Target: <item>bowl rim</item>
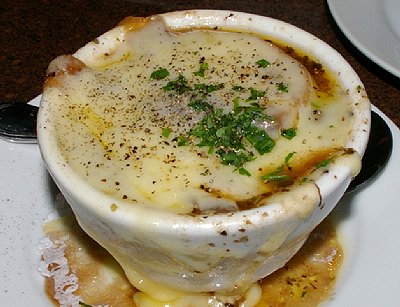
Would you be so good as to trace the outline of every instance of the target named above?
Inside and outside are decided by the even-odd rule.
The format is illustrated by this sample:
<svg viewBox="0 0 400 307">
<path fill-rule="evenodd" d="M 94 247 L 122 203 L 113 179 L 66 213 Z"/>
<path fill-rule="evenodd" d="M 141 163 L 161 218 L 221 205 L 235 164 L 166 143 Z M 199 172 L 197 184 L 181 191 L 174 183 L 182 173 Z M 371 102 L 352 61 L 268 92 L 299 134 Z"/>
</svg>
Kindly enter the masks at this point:
<svg viewBox="0 0 400 307">
<path fill-rule="evenodd" d="M 152 17 L 159 16 L 165 21 L 167 26 L 174 30 L 200 27 L 204 29 L 217 27 L 221 30 L 241 31 L 253 34 L 266 36 L 277 39 L 281 42 L 285 42 L 318 60 L 322 60 L 323 64 L 328 66 L 330 71 L 336 75 L 345 88 L 349 89 L 354 113 L 355 123 L 345 147 L 355 149 L 362 157 L 368 141 L 370 125 L 370 103 L 364 91 L 355 90 L 360 86 L 364 90 L 363 84 L 354 70 L 346 60 L 335 50 L 326 43 L 312 34 L 293 25 L 270 17 L 241 12 L 225 10 L 185 10 L 153 15 Z M 132 213 L 142 213 L 138 216 L 151 212 L 151 216 L 148 221 L 135 220 L 144 227 L 150 223 L 157 228 L 170 228 L 178 225 L 193 225 L 195 230 L 212 231 L 214 223 L 224 223 L 230 225 L 242 224 L 243 218 L 259 221 L 261 214 L 265 212 L 276 216 L 281 211 L 279 207 L 270 204 L 246 210 L 226 214 L 222 213 L 210 216 L 199 223 L 199 219 L 187 214 L 183 215 L 167 211 L 124 203 L 95 189 L 70 168 L 59 166 L 65 164 L 50 128 L 45 125 L 48 121 L 45 110 L 47 105 L 45 93 L 43 93 L 38 115 L 38 141 L 43 159 L 49 172 L 64 195 L 72 195 L 80 200 L 85 207 L 103 218 L 128 225 L 132 223 Z M 101 50 L 95 50 L 93 41 L 87 44 L 74 53 L 76 57 L 85 63 L 90 57 L 106 48 L 111 48 L 126 31 L 123 26 L 118 26 L 97 37 L 100 44 L 96 44 Z M 340 184 L 349 185 L 352 176 L 349 168 L 338 165 L 329 165 L 328 170 L 336 174 L 339 179 L 327 186 L 326 181 L 331 182 L 324 174 L 316 180 L 315 184 L 322 187 L 321 198 L 329 197 Z M 118 202 L 119 209 L 110 214 L 109 204 Z M 294 212 L 285 212 L 285 218 L 293 218 Z"/>
</svg>

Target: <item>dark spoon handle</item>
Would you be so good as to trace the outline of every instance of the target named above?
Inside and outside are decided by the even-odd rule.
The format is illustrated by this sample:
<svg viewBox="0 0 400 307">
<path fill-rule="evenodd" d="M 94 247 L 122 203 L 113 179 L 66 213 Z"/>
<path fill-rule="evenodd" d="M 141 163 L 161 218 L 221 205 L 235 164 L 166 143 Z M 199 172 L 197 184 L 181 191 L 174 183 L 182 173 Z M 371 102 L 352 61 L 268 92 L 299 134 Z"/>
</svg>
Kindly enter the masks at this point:
<svg viewBox="0 0 400 307">
<path fill-rule="evenodd" d="M 23 143 L 37 143 L 36 136 L 37 138 L 36 129 L 38 107 L 29 104 L 23 103 L 16 102 L 12 103 L 0 103 L 0 136 L 10 141 L 18 142 Z"/>
</svg>

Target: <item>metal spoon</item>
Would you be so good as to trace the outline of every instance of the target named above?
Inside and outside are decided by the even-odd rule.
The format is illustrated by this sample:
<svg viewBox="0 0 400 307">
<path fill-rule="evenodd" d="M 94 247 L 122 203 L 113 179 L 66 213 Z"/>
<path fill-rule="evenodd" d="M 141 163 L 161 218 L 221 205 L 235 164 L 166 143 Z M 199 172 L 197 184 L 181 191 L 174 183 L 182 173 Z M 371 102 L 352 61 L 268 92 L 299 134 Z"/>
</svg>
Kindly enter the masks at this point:
<svg viewBox="0 0 400 307">
<path fill-rule="evenodd" d="M 36 127 L 38 107 L 29 104 L 23 103 L 0 103 L 0 137 L 8 141 L 19 143 L 37 143 L 36 135 Z"/>
<path fill-rule="evenodd" d="M 389 127 L 385 121 L 376 113 L 372 111 L 371 132 L 366 151 L 363 158 L 363 165 L 361 171 L 358 175 L 351 183 L 346 192 L 349 193 L 361 187 L 378 175 L 385 166 L 391 155 L 393 144 L 393 138 Z M 0 105 L 0 137 L 8 141 L 19 143 L 36 143 L 36 119 L 38 107 L 23 103 L 6 103 Z"/>
</svg>

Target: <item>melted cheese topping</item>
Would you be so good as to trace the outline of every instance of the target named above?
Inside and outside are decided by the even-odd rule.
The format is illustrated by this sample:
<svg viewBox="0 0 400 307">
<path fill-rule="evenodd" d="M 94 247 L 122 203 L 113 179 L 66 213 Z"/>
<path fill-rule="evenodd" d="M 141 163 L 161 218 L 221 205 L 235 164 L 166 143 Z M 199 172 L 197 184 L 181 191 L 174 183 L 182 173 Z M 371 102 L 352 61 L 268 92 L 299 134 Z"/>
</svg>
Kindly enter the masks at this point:
<svg viewBox="0 0 400 307">
<path fill-rule="evenodd" d="M 174 33 L 168 30 L 160 20 L 142 23 L 124 37 L 116 52 L 102 55 L 101 61 L 85 64 L 74 58 L 64 57 L 58 59 L 49 67 L 56 72 L 56 78 L 49 78 L 46 84 L 47 99 L 51 99 L 52 108 L 56 108 L 54 121 L 59 139 L 59 145 L 67 162 L 95 188 L 124 202 L 153 206 L 179 213 L 214 212 L 229 212 L 256 206 L 261 202 L 261 198 L 277 191 L 277 184 L 261 177 L 279 169 L 291 153 L 290 168 L 286 162 L 285 172 L 289 172 L 293 182 L 302 181 L 318 162 L 334 156 L 336 152 L 343 149 L 352 123 L 351 109 L 341 88 L 333 80 L 328 94 L 316 90 L 312 79 L 303 65 L 266 40 L 249 34 L 202 30 Z M 225 113 L 231 113 L 236 102 L 245 107 L 257 102 L 273 120 L 252 123 L 265 130 L 276 143 L 271 152 L 260 155 L 244 140 L 247 147 L 254 152 L 255 160 L 243 164 L 250 176 L 241 175 L 235 166 L 221 164 L 220 157 L 207 147 L 197 147 L 195 138 L 186 146 L 179 146 L 179 138 L 197 126 L 206 113 L 197 111 L 189 105 L 195 98 L 192 91 L 180 93 L 163 89 L 170 82 L 176 81 L 182 75 L 192 90 L 200 85 L 220 86 L 216 91 L 202 93 L 209 104 Z M 170 75 L 163 79 L 151 78 L 151 73 L 162 68 L 166 69 Z M 296 136 L 289 141 L 279 133 L 290 128 L 296 128 Z M 259 60 L 268 60 L 269 66 L 257 64 Z M 111 210 L 117 210 L 115 203 Z"/>
</svg>

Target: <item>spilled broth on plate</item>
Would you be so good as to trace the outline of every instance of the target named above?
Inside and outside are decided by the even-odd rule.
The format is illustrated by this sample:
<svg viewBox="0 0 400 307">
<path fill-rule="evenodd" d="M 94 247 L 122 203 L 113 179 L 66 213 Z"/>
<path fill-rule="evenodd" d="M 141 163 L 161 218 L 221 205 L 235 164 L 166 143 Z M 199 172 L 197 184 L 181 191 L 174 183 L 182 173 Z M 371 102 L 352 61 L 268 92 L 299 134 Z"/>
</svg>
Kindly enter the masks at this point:
<svg viewBox="0 0 400 307">
<path fill-rule="evenodd" d="M 79 304 L 79 301 L 88 305 L 135 306 L 134 296 L 140 293 L 129 282 L 120 266 L 107 251 L 100 246 L 82 231 L 73 216 L 47 223 L 44 227 L 44 231 L 49 240 L 42 247 L 42 254 L 48 271 L 42 271 L 43 275 L 47 275 L 45 282 L 45 291 L 55 305 L 66 304 Z M 282 268 L 258 282 L 262 290 L 261 300 L 257 303 L 256 307 L 271 306 L 315 306 L 324 301 L 332 298 L 336 279 L 343 257 L 343 251 L 332 223 L 328 217 L 315 229 L 299 252 Z"/>
</svg>

